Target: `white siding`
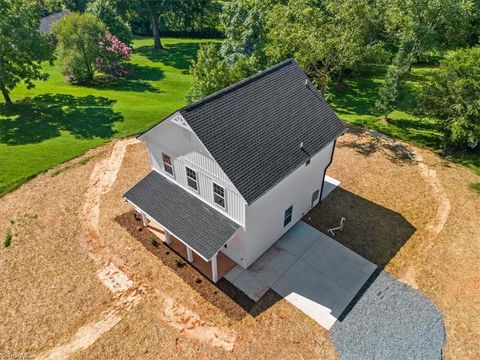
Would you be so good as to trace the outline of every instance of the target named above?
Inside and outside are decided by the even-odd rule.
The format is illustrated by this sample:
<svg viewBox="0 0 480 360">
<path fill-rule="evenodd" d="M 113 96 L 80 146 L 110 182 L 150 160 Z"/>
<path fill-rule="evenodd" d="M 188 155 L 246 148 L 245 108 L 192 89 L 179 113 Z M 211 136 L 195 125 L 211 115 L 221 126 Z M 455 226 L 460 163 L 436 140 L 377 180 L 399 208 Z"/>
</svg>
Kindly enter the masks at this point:
<svg viewBox="0 0 480 360">
<path fill-rule="evenodd" d="M 167 119 L 159 125 L 140 137 L 146 142 L 149 150 L 151 163 L 153 169 L 163 174 L 213 207 L 241 225 L 245 224 L 245 201 L 220 167 L 207 151 L 203 145 L 192 131 L 169 120 L 179 115 L 174 114 L 171 118 Z M 225 188 L 225 194 L 226 210 L 222 209 L 213 202 L 213 182 Z M 190 188 L 187 183 L 186 172 L 185 165 L 197 172 L 197 180 L 198 192 Z M 173 163 L 174 173 L 174 178 L 164 171 L 162 157 L 162 152 L 171 157 Z"/>
<path fill-rule="evenodd" d="M 244 267 L 248 267 L 311 209 L 312 195 L 315 190 L 321 189 L 324 177 L 325 170 L 331 159 L 334 143 L 332 143 L 311 158 L 309 166 L 302 165 L 251 205 L 246 208 L 246 217 L 244 238 L 245 246 L 244 263 L 239 263 Z M 292 221 L 284 228 L 284 212 L 293 204 Z"/>
</svg>

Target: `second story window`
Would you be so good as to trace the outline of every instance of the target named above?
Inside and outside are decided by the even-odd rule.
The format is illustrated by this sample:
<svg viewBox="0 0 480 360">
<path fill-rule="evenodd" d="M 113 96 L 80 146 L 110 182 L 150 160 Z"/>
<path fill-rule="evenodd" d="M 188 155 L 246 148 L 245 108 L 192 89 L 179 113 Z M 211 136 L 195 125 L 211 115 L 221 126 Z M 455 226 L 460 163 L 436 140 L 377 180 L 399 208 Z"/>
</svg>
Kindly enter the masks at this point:
<svg viewBox="0 0 480 360">
<path fill-rule="evenodd" d="M 213 183 L 214 203 L 221 207 L 221 208 L 225 209 L 225 192 L 224 188 L 214 183 Z"/>
<path fill-rule="evenodd" d="M 188 186 L 196 191 L 198 191 L 197 179 L 197 175 L 195 171 L 188 167 L 186 167 L 186 171 L 187 181 Z"/>
<path fill-rule="evenodd" d="M 292 216 L 293 206 L 290 206 L 286 211 L 285 209 L 284 220 L 284 227 L 288 225 L 291 221 L 292 220 Z"/>
<path fill-rule="evenodd" d="M 173 171 L 172 160 L 171 162 L 171 157 L 163 153 L 162 154 L 162 159 L 165 172 L 173 176 L 174 175 Z"/>
</svg>

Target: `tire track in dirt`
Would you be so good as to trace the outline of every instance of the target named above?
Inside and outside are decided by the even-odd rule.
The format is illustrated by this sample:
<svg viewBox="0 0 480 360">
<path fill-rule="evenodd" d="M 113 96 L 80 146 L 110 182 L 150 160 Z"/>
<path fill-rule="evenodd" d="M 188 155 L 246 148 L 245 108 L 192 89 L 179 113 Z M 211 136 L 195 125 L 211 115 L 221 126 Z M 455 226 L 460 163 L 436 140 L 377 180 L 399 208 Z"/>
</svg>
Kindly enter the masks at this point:
<svg viewBox="0 0 480 360">
<path fill-rule="evenodd" d="M 436 239 L 443 229 L 448 219 L 451 209 L 451 204 L 447 194 L 440 181 L 435 170 L 430 169 L 425 162 L 421 154 L 412 151 L 411 158 L 417 162 L 417 167 L 420 174 L 426 183 L 429 185 L 438 204 L 437 212 L 433 218 L 427 224 L 424 231 L 430 233 L 424 239 L 428 240 L 417 245 L 416 254 L 421 259 L 426 260 L 430 251 L 434 244 Z M 406 283 L 415 289 L 418 289 L 418 285 L 416 280 L 417 274 L 422 271 L 422 267 L 409 266 L 405 271 L 401 279 L 402 282 Z M 418 263 L 424 263 L 424 260 Z"/>
<path fill-rule="evenodd" d="M 37 359 L 66 359 L 71 354 L 77 351 L 86 349 L 93 344 L 104 334 L 110 330 L 123 319 L 126 312 L 130 311 L 146 296 L 150 294 L 156 297 L 161 306 L 162 320 L 167 324 L 179 331 L 181 335 L 229 351 L 233 350 L 236 335 L 233 331 L 212 326 L 201 320 L 199 316 L 157 290 L 153 290 L 147 282 L 142 279 L 137 279 L 126 266 L 124 261 L 111 251 L 101 240 L 99 226 L 101 196 L 109 192 L 114 185 L 128 146 L 137 143 L 136 139 L 118 140 L 114 146 L 110 157 L 96 164 L 90 176 L 88 189 L 85 195 L 82 220 L 84 228 L 88 235 L 88 254 L 101 268 L 96 274 L 99 279 L 114 295 L 116 300 L 110 307 L 101 314 L 100 318 L 79 328 L 67 343 L 55 347 L 39 355 Z"/>
</svg>

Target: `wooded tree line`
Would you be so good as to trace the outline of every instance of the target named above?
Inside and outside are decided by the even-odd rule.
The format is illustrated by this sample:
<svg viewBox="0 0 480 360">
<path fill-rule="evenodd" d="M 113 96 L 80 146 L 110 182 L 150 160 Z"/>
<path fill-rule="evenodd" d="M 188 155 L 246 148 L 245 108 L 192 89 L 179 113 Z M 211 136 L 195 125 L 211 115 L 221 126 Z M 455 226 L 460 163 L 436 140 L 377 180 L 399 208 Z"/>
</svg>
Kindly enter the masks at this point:
<svg viewBox="0 0 480 360">
<path fill-rule="evenodd" d="M 386 120 L 397 105 L 407 76 L 411 73 L 413 64 L 428 63 L 440 66 L 439 72 L 420 90 L 418 113 L 439 118 L 439 128 L 444 134 L 446 144 L 462 147 L 467 143 L 473 146 L 480 137 L 480 63 L 478 48 L 480 33 L 480 0 L 237 0 L 226 3 L 221 17 L 226 38 L 218 50 L 214 45 L 207 45 L 202 48 L 192 70 L 194 81 L 189 100 L 194 101 L 273 64 L 290 57 L 294 57 L 322 92 L 328 97 L 330 89 L 352 73 L 360 73 L 373 65 L 386 66 L 387 72 L 373 111 Z"/>
</svg>

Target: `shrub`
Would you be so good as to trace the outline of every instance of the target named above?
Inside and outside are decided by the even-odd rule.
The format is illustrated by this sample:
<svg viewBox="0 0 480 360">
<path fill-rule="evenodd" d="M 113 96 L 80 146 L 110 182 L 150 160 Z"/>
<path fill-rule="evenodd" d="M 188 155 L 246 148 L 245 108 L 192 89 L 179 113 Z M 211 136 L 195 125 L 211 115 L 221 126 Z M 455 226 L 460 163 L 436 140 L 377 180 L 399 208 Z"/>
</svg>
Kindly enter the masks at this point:
<svg viewBox="0 0 480 360">
<path fill-rule="evenodd" d="M 175 260 L 175 264 L 176 262 L 177 267 L 182 268 L 185 264 L 185 262 L 180 257 L 176 257 Z"/>
<path fill-rule="evenodd" d="M 102 21 L 95 16 L 88 13 L 82 14 L 76 13 L 72 13 L 54 24 L 53 29 L 54 35 L 58 41 L 58 52 L 62 67 L 62 71 L 66 78 L 72 82 L 88 82 L 93 80 L 95 73 L 97 59 L 100 55 L 100 50 L 99 41 L 103 38 L 106 33 L 106 28 Z"/>
<path fill-rule="evenodd" d="M 151 245 L 157 248 L 158 248 L 159 244 L 159 242 L 153 237 L 151 237 L 150 240 Z"/>
<path fill-rule="evenodd" d="M 8 231 L 5 236 L 4 241 L 4 248 L 7 248 L 11 245 L 12 235 L 10 231 Z"/>
<path fill-rule="evenodd" d="M 109 78 L 114 79 L 120 77 L 124 77 L 128 75 L 124 65 L 130 60 L 132 49 L 129 47 L 115 36 L 108 33 L 99 41 L 99 47 L 100 49 L 99 56 L 96 61 L 96 69 L 100 72 L 106 74 Z"/>
</svg>

